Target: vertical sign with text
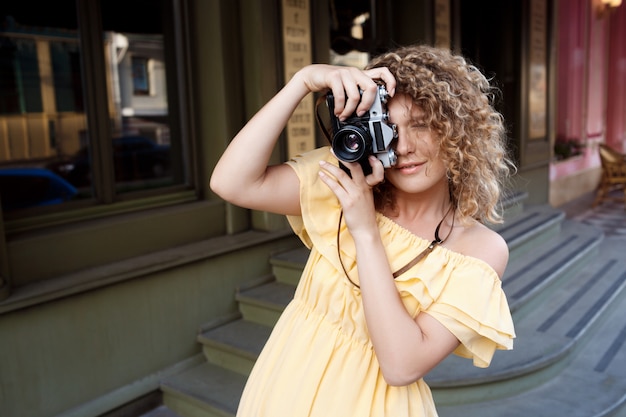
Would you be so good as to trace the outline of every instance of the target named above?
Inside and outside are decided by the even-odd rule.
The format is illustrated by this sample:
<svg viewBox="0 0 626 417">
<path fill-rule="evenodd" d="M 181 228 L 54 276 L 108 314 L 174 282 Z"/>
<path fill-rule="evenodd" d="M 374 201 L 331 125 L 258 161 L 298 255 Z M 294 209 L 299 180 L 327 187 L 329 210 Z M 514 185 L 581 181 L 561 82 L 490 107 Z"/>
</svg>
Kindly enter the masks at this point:
<svg viewBox="0 0 626 417">
<path fill-rule="evenodd" d="M 450 32 L 450 0 L 436 0 L 434 5 L 435 23 L 435 46 L 441 48 L 449 49 L 451 47 Z"/>
<path fill-rule="evenodd" d="M 289 81 L 298 70 L 312 62 L 312 49 L 309 0 L 282 0 L 282 21 L 285 82 Z M 288 158 L 315 148 L 314 102 L 313 97 L 310 93 L 298 106 L 287 124 Z"/>
<path fill-rule="evenodd" d="M 545 0 L 532 0 L 530 12 L 530 31 L 529 54 L 529 82 L 528 95 L 529 115 L 528 119 L 529 139 L 545 139 L 547 132 L 547 62 L 547 5 Z"/>
</svg>

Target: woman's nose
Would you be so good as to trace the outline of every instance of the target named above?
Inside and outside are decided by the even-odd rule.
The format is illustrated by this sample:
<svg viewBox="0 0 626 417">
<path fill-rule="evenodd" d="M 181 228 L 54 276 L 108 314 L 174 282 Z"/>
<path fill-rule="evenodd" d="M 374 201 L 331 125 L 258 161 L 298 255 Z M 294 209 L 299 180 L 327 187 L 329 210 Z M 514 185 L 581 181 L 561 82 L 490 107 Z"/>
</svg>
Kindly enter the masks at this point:
<svg viewBox="0 0 626 417">
<path fill-rule="evenodd" d="M 403 130 L 398 127 L 397 130 L 397 137 L 395 149 L 396 154 L 401 155 L 406 155 L 412 153 L 414 150 L 413 142 L 407 134 Z"/>
</svg>

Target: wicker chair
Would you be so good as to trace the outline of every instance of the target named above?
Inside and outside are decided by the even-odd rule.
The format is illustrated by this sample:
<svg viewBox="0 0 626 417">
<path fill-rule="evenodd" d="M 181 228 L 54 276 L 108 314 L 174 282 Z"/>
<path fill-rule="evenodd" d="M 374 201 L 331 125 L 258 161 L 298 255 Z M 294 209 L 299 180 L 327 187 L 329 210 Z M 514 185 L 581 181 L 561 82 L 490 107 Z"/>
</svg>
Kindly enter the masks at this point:
<svg viewBox="0 0 626 417">
<path fill-rule="evenodd" d="M 602 170 L 601 180 L 598 186 L 595 199 L 593 203 L 593 207 L 608 201 L 623 201 L 626 208 L 626 155 L 620 153 L 604 144 L 600 144 L 599 148 Z M 610 194 L 616 190 L 622 190 L 623 194 L 620 198 Z"/>
</svg>

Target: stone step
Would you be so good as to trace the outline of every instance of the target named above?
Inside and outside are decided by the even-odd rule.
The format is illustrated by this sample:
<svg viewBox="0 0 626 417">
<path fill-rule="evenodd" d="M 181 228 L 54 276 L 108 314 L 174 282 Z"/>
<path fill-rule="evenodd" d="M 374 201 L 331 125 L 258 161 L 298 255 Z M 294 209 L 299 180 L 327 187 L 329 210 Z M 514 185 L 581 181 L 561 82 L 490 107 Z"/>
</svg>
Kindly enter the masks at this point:
<svg viewBox="0 0 626 417">
<path fill-rule="evenodd" d="M 270 258 L 270 262 L 274 276 L 278 282 L 291 285 L 296 286 L 299 281 L 301 274 L 310 252 L 306 247 L 302 246 L 303 247 L 280 253 L 275 255 Z"/>
<path fill-rule="evenodd" d="M 506 219 L 505 223 L 499 225 L 491 226 L 506 240 L 510 253 L 510 261 L 522 255 L 539 244 L 556 236 L 559 234 L 561 224 L 565 217 L 563 212 L 549 206 L 539 205 L 528 207 L 523 211 Z"/>
<path fill-rule="evenodd" d="M 242 319 L 238 319 L 212 329 L 206 330 L 199 334 L 198 339 L 203 348 L 203 352 L 209 363 L 221 366 L 231 371 L 244 375 L 249 374 L 261 350 L 265 344 L 272 330 L 272 327 L 248 321 Z"/>
<path fill-rule="evenodd" d="M 268 326 L 273 327 L 284 309 L 293 297 L 295 289 L 294 285 L 282 283 L 275 280 L 272 280 L 256 286 L 239 290 L 236 295 L 236 299 L 239 303 L 239 309 L 245 320 L 256 323 Z"/>
<path fill-rule="evenodd" d="M 147 412 L 140 415 L 139 417 L 181 417 L 181 416 L 170 409 L 166 406 L 164 405 L 159 405 L 159 406 Z"/>
<path fill-rule="evenodd" d="M 426 379 L 441 404 L 458 403 L 467 403 L 508 396 L 546 382 L 568 365 L 578 346 L 587 342 L 593 335 L 593 329 L 602 323 L 606 314 L 626 293 L 626 263 L 620 251 L 605 243 L 595 259 L 571 277 L 566 284 L 553 291 L 548 300 L 524 317 L 515 320 L 517 337 L 513 351 L 497 351 L 490 367 L 485 369 L 474 367 L 470 361 L 454 356 L 449 357 L 430 373 Z"/>
<path fill-rule="evenodd" d="M 163 394 L 163 404 L 179 415 L 186 417 L 234 417 L 247 377 L 210 363 L 205 363 L 166 380 L 161 383 L 161 390 Z"/>
<path fill-rule="evenodd" d="M 502 197 L 500 201 L 500 205 L 502 209 L 504 219 L 507 219 L 512 216 L 515 216 L 521 213 L 525 209 L 524 203 L 528 196 L 527 191 L 513 190 Z"/>
<path fill-rule="evenodd" d="M 459 400 L 481 411 L 462 415 L 492 416 L 482 411 L 482 406 L 503 401 L 499 397 L 519 398 L 521 390 L 530 393 L 539 388 L 547 386 L 570 370 L 568 365 L 584 346 L 590 346 L 592 331 L 604 325 L 607 313 L 625 291 L 626 261 L 618 250 L 598 250 L 603 235 L 595 228 L 564 220 L 564 213 L 549 207 L 527 207 L 520 213 L 510 211 L 505 224 L 494 228 L 502 234 L 511 250 L 511 258 L 503 280 L 503 285 L 513 311 L 517 334 L 516 349 L 511 352 L 497 352 L 491 367 L 485 370 L 473 367 L 467 359 L 450 357 L 429 375 L 427 379 L 437 400 L 451 417 L 462 414 L 464 407 L 455 405 Z M 260 278 L 245 288 L 240 288 L 236 295 L 242 317 L 212 326 L 197 337 L 209 362 L 166 382 L 163 389 L 168 407 L 186 417 L 233 416 L 246 378 L 281 312 L 291 299 L 309 253 L 309 249 L 301 248 L 272 256 L 271 261 L 273 275 Z M 513 415 L 502 411 L 498 415 Z"/>
<path fill-rule="evenodd" d="M 547 239 L 540 239 L 527 249 L 524 254 L 512 258 L 509 263 L 502 279 L 503 287 L 508 299 L 511 311 L 518 317 L 535 308 L 550 294 L 550 290 L 568 278 L 579 269 L 581 265 L 592 260 L 598 250 L 598 246 L 603 240 L 603 232 L 597 228 L 571 221 L 565 220 L 560 228 L 559 234 Z"/>
<path fill-rule="evenodd" d="M 603 320 L 593 325 L 591 331 L 593 337 L 589 337 L 586 344 L 579 344 L 574 356 L 565 369 L 553 378 L 528 390 L 506 398 L 478 403 L 465 403 L 461 405 L 440 405 L 438 409 L 440 417 L 457 417 L 466 416 L 497 417 L 503 416 L 512 417 L 551 417 L 555 415 L 574 417 L 591 417 L 624 416 L 626 412 L 626 323 L 624 319 L 626 308 L 626 297 L 621 296 L 616 298 L 613 308 L 606 311 Z"/>
</svg>

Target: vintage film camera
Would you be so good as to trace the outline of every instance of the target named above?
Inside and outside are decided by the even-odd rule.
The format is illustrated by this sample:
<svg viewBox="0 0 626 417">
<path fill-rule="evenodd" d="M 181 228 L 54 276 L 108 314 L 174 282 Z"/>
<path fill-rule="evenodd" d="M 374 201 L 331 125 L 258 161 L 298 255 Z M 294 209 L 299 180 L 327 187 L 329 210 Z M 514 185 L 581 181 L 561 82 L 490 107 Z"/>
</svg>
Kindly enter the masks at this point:
<svg viewBox="0 0 626 417">
<path fill-rule="evenodd" d="M 397 156 L 391 147 L 392 143 L 397 137 L 396 126 L 388 122 L 388 115 L 386 106 L 388 94 L 384 86 L 379 85 L 377 97 L 368 112 L 360 117 L 354 114 L 344 121 L 340 121 L 334 114 L 334 98 L 331 92 L 327 93 L 326 100 L 330 113 L 332 133 L 332 148 L 336 156 L 340 161 L 349 162 L 359 162 L 366 176 L 372 172 L 368 159 L 368 155 L 373 155 L 382 162 L 383 166 L 387 168 L 395 165 L 397 161 Z M 350 172 L 341 163 L 343 171 Z"/>
</svg>

